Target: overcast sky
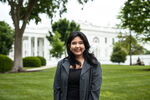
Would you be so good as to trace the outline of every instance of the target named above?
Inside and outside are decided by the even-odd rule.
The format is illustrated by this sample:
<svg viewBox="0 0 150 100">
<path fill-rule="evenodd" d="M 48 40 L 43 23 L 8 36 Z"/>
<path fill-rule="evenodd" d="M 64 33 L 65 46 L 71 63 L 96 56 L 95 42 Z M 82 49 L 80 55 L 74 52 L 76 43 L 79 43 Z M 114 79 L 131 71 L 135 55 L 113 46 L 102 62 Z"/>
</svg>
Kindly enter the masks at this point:
<svg viewBox="0 0 150 100">
<path fill-rule="evenodd" d="M 91 23 L 95 25 L 104 26 L 112 26 L 114 27 L 118 22 L 119 24 L 119 19 L 118 21 L 117 16 L 118 15 L 121 9 L 122 6 L 123 8 L 124 2 L 127 0 L 95 0 L 91 1 L 84 5 L 81 5 L 77 3 L 77 0 L 69 0 L 69 2 L 67 6 L 68 10 L 66 14 L 63 14 L 63 18 L 66 18 L 70 20 L 79 21 L 85 21 Z M 5 21 L 13 27 L 11 18 L 8 13 L 9 13 L 9 6 L 6 4 L 4 4 L 0 3 L 0 21 Z M 50 27 L 50 22 L 49 18 L 45 15 L 42 15 L 42 22 L 37 26 L 43 26 Z M 32 23 L 31 21 L 30 26 L 36 27 L 34 26 L 36 26 L 33 21 Z M 150 46 L 146 44 L 144 46 L 148 48 L 150 51 Z M 58 17 L 54 19 L 56 21 L 60 18 Z M 83 10 L 80 9 L 83 7 Z"/>
<path fill-rule="evenodd" d="M 95 24 L 102 26 L 111 25 L 111 26 L 116 24 L 118 22 L 117 17 L 118 14 L 121 8 L 126 0 L 94 0 L 89 2 L 83 6 L 78 4 L 77 1 L 78 0 L 71 0 L 71 1 L 68 5 L 68 13 L 66 14 L 65 15 L 70 19 L 87 21 L 92 23 Z M 84 7 L 84 8 L 82 11 L 81 8 Z"/>
<path fill-rule="evenodd" d="M 118 15 L 121 8 L 126 0 L 95 0 L 91 1 L 84 5 L 81 5 L 77 3 L 77 0 L 70 0 L 67 7 L 68 9 L 67 13 L 62 16 L 64 18 L 66 17 L 67 19 L 77 21 L 81 20 L 82 21 L 86 21 L 96 25 L 103 26 L 113 26 L 120 21 L 117 19 L 117 15 Z M 0 18 L 1 22 L 3 20 L 12 25 L 12 21 L 8 13 L 9 13 L 9 6 L 5 4 L 0 3 Z M 38 23 L 40 24 L 38 25 L 45 26 L 50 24 L 50 22 L 47 16 L 43 15 L 42 16 L 42 23 Z M 35 24 L 32 22 L 29 24 L 32 26 Z M 57 20 L 58 20 L 58 17 L 54 19 Z M 80 9 L 83 7 L 83 10 Z"/>
</svg>

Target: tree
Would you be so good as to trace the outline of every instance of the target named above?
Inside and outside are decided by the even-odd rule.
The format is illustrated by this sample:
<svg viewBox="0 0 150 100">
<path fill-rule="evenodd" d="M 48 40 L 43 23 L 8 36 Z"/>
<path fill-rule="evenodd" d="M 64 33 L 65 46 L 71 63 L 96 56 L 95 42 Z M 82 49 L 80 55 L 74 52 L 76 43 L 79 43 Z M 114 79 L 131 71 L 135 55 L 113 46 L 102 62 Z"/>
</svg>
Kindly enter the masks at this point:
<svg viewBox="0 0 150 100">
<path fill-rule="evenodd" d="M 66 42 L 67 38 L 72 31 L 80 31 L 80 25 L 75 23 L 74 21 L 70 21 L 65 18 L 66 19 L 61 19 L 58 21 L 52 24 L 52 31 L 54 32 L 58 31 L 57 32 L 61 34 L 61 38 L 60 36 L 61 41 L 62 41 Z"/>
<path fill-rule="evenodd" d="M 150 50 L 144 49 L 144 54 L 148 54 L 149 55 L 150 54 Z"/>
<path fill-rule="evenodd" d="M 3 21 L 0 21 L 0 54 L 8 55 L 11 49 L 13 43 L 14 33 L 14 32 L 8 24 Z"/>
<path fill-rule="evenodd" d="M 10 10 L 10 15 L 12 19 L 14 25 L 15 31 L 15 35 L 14 52 L 14 65 L 12 71 L 13 72 L 23 71 L 22 54 L 22 42 L 23 34 L 27 24 L 32 20 L 35 20 L 36 24 L 41 21 L 40 15 L 38 14 L 43 14 L 43 13 L 48 15 L 51 19 L 53 18 L 55 13 L 58 12 L 59 12 L 60 16 L 65 12 L 67 11 L 66 5 L 68 1 L 69 0 L 0 0 L 3 3 L 8 3 L 11 9 Z M 82 4 L 86 3 L 90 0 L 78 0 L 79 3 Z"/>
<path fill-rule="evenodd" d="M 54 36 L 52 37 L 50 37 L 52 41 L 50 43 L 52 47 L 51 51 L 50 49 L 50 55 L 51 53 L 52 57 L 56 57 L 57 58 L 61 57 L 62 53 L 63 55 L 64 49 L 64 41 L 63 43 L 60 39 L 61 36 L 60 33 L 56 32 Z"/>
<path fill-rule="evenodd" d="M 150 1 L 148 0 L 127 0 L 124 5 L 124 6 L 121 10 L 120 15 L 118 17 L 121 21 L 121 27 L 128 29 L 135 32 L 135 33 L 141 37 L 142 37 L 142 39 L 146 41 L 150 41 Z"/>
<path fill-rule="evenodd" d="M 120 64 L 121 62 L 125 62 L 127 54 L 126 50 L 124 48 L 120 47 L 122 46 L 118 43 L 117 42 L 113 48 L 113 51 L 111 56 L 111 60 L 112 62 L 116 62 Z"/>
<path fill-rule="evenodd" d="M 144 54 L 144 47 L 140 45 L 136 39 L 137 38 L 132 37 L 134 36 L 126 35 L 122 35 L 122 34 L 121 32 L 118 36 L 119 40 L 118 42 L 120 43 L 122 48 L 124 48 L 127 52 L 128 55 L 130 55 L 130 45 L 131 47 L 131 54 L 134 55 Z M 131 41 L 131 46 L 129 42 L 129 41 Z"/>
<path fill-rule="evenodd" d="M 70 21 L 65 18 L 63 19 L 61 19 L 56 22 L 55 21 L 52 25 L 52 31 L 54 32 L 49 32 L 49 36 L 47 36 L 47 38 L 50 42 L 50 45 L 52 41 L 53 43 L 53 38 L 51 37 L 55 36 L 56 33 L 59 33 L 60 35 L 59 39 L 61 39 L 58 41 L 61 41 L 65 43 L 66 43 L 66 41 L 69 35 L 72 31 L 80 31 L 80 25 L 75 23 L 74 21 Z M 50 52 L 54 54 L 55 53 L 61 52 L 61 51 L 56 52 L 58 51 L 56 50 L 52 52 Z M 60 56 L 62 55 L 65 50 L 64 48 L 63 50 Z M 62 45 L 63 47 L 65 46 L 63 45 Z M 54 47 L 53 45 L 52 47 Z M 52 34 L 53 33 L 55 34 Z M 66 56 L 66 53 L 65 54 Z"/>
</svg>

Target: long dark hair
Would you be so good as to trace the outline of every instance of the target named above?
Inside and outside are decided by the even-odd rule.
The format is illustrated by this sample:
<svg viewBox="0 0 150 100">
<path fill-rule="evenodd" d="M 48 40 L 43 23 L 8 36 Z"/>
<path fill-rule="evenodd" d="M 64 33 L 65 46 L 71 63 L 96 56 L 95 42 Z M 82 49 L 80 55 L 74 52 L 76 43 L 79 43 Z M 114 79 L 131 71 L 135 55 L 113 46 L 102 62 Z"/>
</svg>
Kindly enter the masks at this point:
<svg viewBox="0 0 150 100">
<path fill-rule="evenodd" d="M 81 63 L 75 59 L 75 56 L 70 50 L 71 41 L 76 37 L 79 36 L 83 41 L 85 47 L 85 51 L 83 52 L 83 56 L 86 61 L 93 66 L 97 66 L 98 64 L 98 62 L 95 56 L 93 55 L 95 54 L 89 53 L 90 45 L 87 38 L 83 33 L 78 31 L 73 31 L 75 32 L 70 33 L 70 35 L 66 43 L 67 50 L 68 56 L 67 58 L 69 59 L 71 65 L 75 68 L 76 66 L 76 64 L 81 65 Z"/>
</svg>

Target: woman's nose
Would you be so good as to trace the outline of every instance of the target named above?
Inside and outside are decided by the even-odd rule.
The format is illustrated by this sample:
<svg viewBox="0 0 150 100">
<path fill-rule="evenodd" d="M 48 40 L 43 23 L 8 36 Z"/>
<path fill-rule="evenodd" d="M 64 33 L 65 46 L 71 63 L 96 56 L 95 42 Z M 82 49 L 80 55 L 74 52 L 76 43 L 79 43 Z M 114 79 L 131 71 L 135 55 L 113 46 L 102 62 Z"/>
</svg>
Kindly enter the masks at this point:
<svg viewBox="0 0 150 100">
<path fill-rule="evenodd" d="M 76 46 L 77 47 L 81 46 L 77 43 Z"/>
</svg>

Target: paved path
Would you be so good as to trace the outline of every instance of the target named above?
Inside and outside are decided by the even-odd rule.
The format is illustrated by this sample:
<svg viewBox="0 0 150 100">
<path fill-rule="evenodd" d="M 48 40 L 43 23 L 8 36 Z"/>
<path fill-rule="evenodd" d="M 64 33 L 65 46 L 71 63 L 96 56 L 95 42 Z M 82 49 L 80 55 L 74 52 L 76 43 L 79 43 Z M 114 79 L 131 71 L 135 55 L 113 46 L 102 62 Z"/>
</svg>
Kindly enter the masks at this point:
<svg viewBox="0 0 150 100">
<path fill-rule="evenodd" d="M 57 65 L 51 65 L 47 66 L 44 66 L 36 68 L 28 69 L 25 70 L 30 72 L 31 70 L 31 72 L 34 71 L 40 71 L 44 69 L 52 68 L 56 66 Z"/>
</svg>

